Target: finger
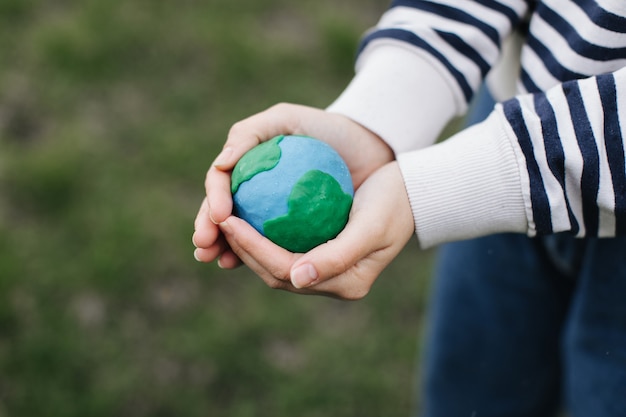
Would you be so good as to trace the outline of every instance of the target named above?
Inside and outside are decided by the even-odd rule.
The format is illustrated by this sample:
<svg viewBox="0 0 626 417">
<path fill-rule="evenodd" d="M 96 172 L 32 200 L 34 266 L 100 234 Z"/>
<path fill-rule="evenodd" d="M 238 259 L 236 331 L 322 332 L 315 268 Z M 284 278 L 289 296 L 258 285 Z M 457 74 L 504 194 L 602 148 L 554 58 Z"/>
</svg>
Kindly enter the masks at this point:
<svg viewBox="0 0 626 417">
<path fill-rule="evenodd" d="M 228 249 L 228 245 L 223 237 L 219 237 L 212 245 L 205 247 L 197 247 L 194 251 L 194 256 L 197 261 L 202 262 L 211 262 L 217 259 L 221 255 Z"/>
<path fill-rule="evenodd" d="M 242 261 L 230 248 L 224 251 L 218 260 L 218 266 L 223 269 L 233 269 L 242 265 Z"/>
<path fill-rule="evenodd" d="M 222 151 L 215 160 L 213 165 L 221 170 L 229 170 L 233 168 L 236 163 L 246 152 L 262 142 L 266 141 L 278 135 L 297 133 L 298 127 L 300 123 L 300 119 L 296 110 L 303 107 L 290 104 L 281 103 L 271 107 L 266 110 L 251 116 L 234 124 L 229 131 L 227 139 Z"/>
<path fill-rule="evenodd" d="M 230 172 L 224 172 L 212 166 L 207 173 L 205 181 L 205 188 L 207 196 L 207 211 L 206 215 L 213 224 L 218 224 L 231 215 L 233 206 L 232 200 L 232 196 L 230 188 L 231 181 L 230 176 Z"/>
<path fill-rule="evenodd" d="M 397 164 L 391 163 L 378 170 L 361 188 L 355 196 L 348 223 L 342 232 L 334 239 L 310 251 L 295 262 L 291 270 L 291 277 L 293 285 L 298 288 L 317 287 L 320 282 L 324 282 L 331 278 L 347 274 L 355 281 L 343 286 L 342 290 L 356 291 L 356 294 L 350 294 L 348 298 L 364 296 L 375 279 L 399 252 L 412 235 L 414 226 L 411 209 Z M 381 190 L 385 190 L 384 199 L 381 199 Z M 333 278 L 333 282 L 340 281 Z"/>
<path fill-rule="evenodd" d="M 364 240 L 362 227 L 357 214 L 353 214 L 351 219 L 342 232 L 335 238 L 313 249 L 305 254 L 294 263 L 290 271 L 290 279 L 295 288 L 305 288 L 318 285 L 332 278 L 348 273 L 358 266 L 359 261 L 363 260 L 374 251 L 379 242 L 377 235 L 368 231 L 368 238 Z"/>
<path fill-rule="evenodd" d="M 246 222 L 236 217 L 231 216 L 224 222 L 219 225 L 232 250 L 243 262 L 266 282 L 270 287 L 275 288 L 287 289 L 291 287 L 289 279 L 289 271 L 295 257 L 298 256 L 274 244 L 266 238 L 261 235 Z"/>
<path fill-rule="evenodd" d="M 209 213 L 208 206 L 206 198 L 204 198 L 194 221 L 194 230 L 196 230 L 205 226 L 207 221 L 209 220 Z"/>
<path fill-rule="evenodd" d="M 395 238 L 387 236 L 389 232 L 388 227 L 390 223 L 384 220 L 388 213 L 393 212 L 396 193 L 407 193 L 403 190 L 397 191 L 402 185 L 401 179 L 395 179 L 400 185 L 392 186 L 385 181 L 386 176 L 380 175 L 394 173 L 394 166 L 380 168 L 378 175 L 373 176 L 355 195 L 348 223 L 342 232 L 334 239 L 310 251 L 294 263 L 291 272 L 291 277 L 293 285 L 298 288 L 305 288 L 344 273 L 357 265 L 358 261 L 375 252 L 383 251 L 388 241 L 393 242 Z M 380 190 L 386 190 L 385 200 L 380 201 Z M 392 223 L 399 220 L 392 219 Z"/>
<path fill-rule="evenodd" d="M 210 215 L 206 197 L 202 203 L 198 213 L 194 222 L 194 232 L 192 238 L 193 245 L 200 248 L 206 248 L 212 245 L 217 239 L 220 232 L 218 227 L 210 219 Z"/>
</svg>

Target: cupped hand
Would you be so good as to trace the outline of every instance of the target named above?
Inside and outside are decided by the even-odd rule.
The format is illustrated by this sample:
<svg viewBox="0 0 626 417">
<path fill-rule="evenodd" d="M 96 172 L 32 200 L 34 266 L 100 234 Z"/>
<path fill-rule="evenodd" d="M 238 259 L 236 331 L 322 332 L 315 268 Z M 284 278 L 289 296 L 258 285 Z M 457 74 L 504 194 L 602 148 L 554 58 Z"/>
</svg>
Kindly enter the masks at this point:
<svg viewBox="0 0 626 417">
<path fill-rule="evenodd" d="M 217 259 L 221 268 L 233 268 L 241 264 L 240 259 L 231 249 L 218 225 L 231 216 L 233 207 L 230 189 L 230 173 L 236 163 L 249 149 L 280 134 L 299 134 L 314 137 L 328 143 L 343 157 L 349 167 L 356 190 L 371 173 L 394 158 L 393 152 L 378 136 L 361 125 L 344 116 L 305 106 L 282 103 L 274 106 L 233 125 L 221 152 L 208 170 L 205 181 L 206 194 L 196 218 L 193 242 L 196 247 L 194 255 L 198 261 L 209 262 Z"/>
<path fill-rule="evenodd" d="M 400 171 L 396 162 L 384 166 L 371 175 L 356 192 L 348 223 L 344 229 L 336 238 L 325 243 L 304 254 L 294 254 L 277 246 L 262 236 L 246 222 L 234 216 L 229 217 L 219 224 L 224 237 L 232 251 L 270 287 L 305 294 L 323 295 L 352 300 L 363 298 L 386 266 L 394 259 L 413 235 L 414 229 L 412 213 Z"/>
</svg>

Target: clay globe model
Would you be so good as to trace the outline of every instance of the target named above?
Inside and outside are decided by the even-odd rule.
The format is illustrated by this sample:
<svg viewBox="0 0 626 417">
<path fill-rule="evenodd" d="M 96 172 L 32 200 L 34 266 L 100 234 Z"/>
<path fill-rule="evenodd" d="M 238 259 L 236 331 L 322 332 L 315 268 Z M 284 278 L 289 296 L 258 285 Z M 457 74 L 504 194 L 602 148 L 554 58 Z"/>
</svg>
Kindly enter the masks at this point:
<svg viewBox="0 0 626 417">
<path fill-rule="evenodd" d="M 310 137 L 291 135 L 281 135 L 258 145 L 246 153 L 235 166 L 232 173 L 231 190 L 233 194 L 234 214 L 245 220 L 263 235 L 278 245 L 290 251 L 303 253 L 337 236 L 347 223 L 354 193 L 351 176 L 345 163 L 336 151 L 326 143 Z"/>
</svg>

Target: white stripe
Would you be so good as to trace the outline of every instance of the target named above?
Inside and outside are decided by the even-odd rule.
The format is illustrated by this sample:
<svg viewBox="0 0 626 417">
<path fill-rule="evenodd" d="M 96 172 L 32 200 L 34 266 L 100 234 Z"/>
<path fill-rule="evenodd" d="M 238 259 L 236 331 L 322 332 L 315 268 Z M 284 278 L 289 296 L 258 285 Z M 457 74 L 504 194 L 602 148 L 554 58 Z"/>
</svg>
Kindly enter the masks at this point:
<svg viewBox="0 0 626 417">
<path fill-rule="evenodd" d="M 435 48 L 440 53 L 446 57 L 453 67 L 463 74 L 467 82 L 471 85 L 474 90 L 476 91 L 482 80 L 480 69 L 475 63 L 465 55 L 461 53 L 451 46 L 433 31 L 421 31 L 422 39 Z"/>
<path fill-rule="evenodd" d="M 548 164 L 542 128 L 540 119 L 534 109 L 533 95 L 525 95 L 518 98 L 521 105 L 525 124 L 529 132 L 533 146 L 533 153 L 538 165 L 548 199 L 551 212 L 551 220 L 553 231 L 558 232 L 571 230 L 564 191 L 557 179 L 552 173 Z"/>
<path fill-rule="evenodd" d="M 517 15 L 521 17 L 525 15 L 527 11 L 528 7 L 527 1 L 513 0 L 501 0 L 497 2 L 513 10 Z"/>
<path fill-rule="evenodd" d="M 521 64 L 538 88 L 544 91 L 561 83 L 555 77 L 548 71 L 540 57 L 529 47 L 525 45 L 522 49 L 521 56 Z"/>
<path fill-rule="evenodd" d="M 615 235 L 615 196 L 606 151 L 604 132 L 604 118 L 601 100 L 595 78 L 579 82 L 579 85 L 583 99 L 584 105 L 596 142 L 599 158 L 599 177 L 600 181 L 597 202 L 599 209 L 599 224 L 598 237 L 609 237 Z"/>
<path fill-rule="evenodd" d="M 439 0 L 434 2 L 461 10 L 481 21 L 484 22 L 493 27 L 500 33 L 501 38 L 504 38 L 503 34 L 508 34 L 511 30 L 509 21 L 506 16 L 498 12 L 475 1 L 443 0 Z"/>
<path fill-rule="evenodd" d="M 626 91 L 626 67 L 614 73 L 615 82 L 615 86 L 617 94 L 617 99 L 616 97 L 617 105 L 618 115 L 621 132 L 623 142 L 622 144 L 626 155 L 626 94 L 622 93 Z"/>
<path fill-rule="evenodd" d="M 617 100 L 617 106 L 618 116 L 622 140 L 622 149 L 626 155 L 626 94 L 622 94 L 618 93 L 626 91 L 626 68 L 620 70 L 615 73 L 615 86 L 617 93 L 616 102 Z M 626 219 L 621 219 L 622 223 Z"/>
<path fill-rule="evenodd" d="M 577 29 L 580 36 L 588 42 L 598 46 L 610 48 L 622 48 L 626 46 L 626 33 L 613 32 L 596 25 L 580 7 L 579 5 L 572 1 L 568 1 L 566 5 L 563 0 L 544 0 L 544 3 L 568 22 L 572 27 Z M 580 30 L 582 28 L 586 29 L 584 31 Z"/>
<path fill-rule="evenodd" d="M 603 9 L 619 16 L 626 16 L 626 2 L 623 0 L 595 0 Z"/>
<path fill-rule="evenodd" d="M 626 59 L 622 59 L 607 61 L 598 61 L 583 57 L 579 55 L 571 49 L 566 40 L 562 37 L 560 33 L 537 15 L 531 25 L 531 33 L 542 43 L 547 46 L 559 63 L 564 67 L 575 72 L 588 75 L 593 75 L 602 73 L 620 68 L 626 65 Z"/>
<path fill-rule="evenodd" d="M 460 27 L 457 22 L 452 22 L 434 15 L 411 9 L 403 8 L 398 7 L 387 13 L 380 23 L 378 28 L 383 29 L 387 27 L 391 27 L 406 30 L 416 34 L 423 40 L 444 56 L 457 71 L 461 72 L 466 80 L 475 91 L 482 81 L 482 77 L 480 67 L 473 61 L 450 45 L 439 36 L 431 27 L 414 24 L 414 19 L 406 20 L 406 15 L 404 22 L 398 19 L 405 15 L 394 16 L 392 12 L 396 9 L 404 9 L 405 12 L 413 14 L 413 18 L 421 17 L 417 20 L 429 22 L 429 19 L 437 20 L 441 24 L 451 24 L 450 29 L 456 26 Z M 495 53 L 494 56 L 497 56 L 497 47 L 487 39 L 483 34 L 484 39 Z M 459 94 L 463 94 L 455 78 L 450 74 L 458 88 Z M 428 15 L 427 20 L 424 15 Z M 411 46 L 408 42 L 406 45 Z"/>
<path fill-rule="evenodd" d="M 580 228 L 577 236 L 581 237 L 585 235 L 585 229 L 582 205 L 581 192 L 581 182 L 583 166 L 583 159 L 578 144 L 569 111 L 569 107 L 562 88 L 555 88 L 548 91 L 546 95 L 556 114 L 557 126 L 565 157 L 565 187 L 566 197 L 569 201 L 571 209 L 578 223 Z"/>
<path fill-rule="evenodd" d="M 499 53 L 497 45 L 492 42 L 485 34 L 474 26 L 446 18 L 439 15 L 412 8 L 404 7 L 396 7 L 384 14 L 379 23 L 379 27 L 385 28 L 392 27 L 401 27 L 418 34 L 423 30 L 429 28 L 457 34 L 463 40 L 474 47 L 488 63 L 492 65 L 498 58 Z"/>
</svg>

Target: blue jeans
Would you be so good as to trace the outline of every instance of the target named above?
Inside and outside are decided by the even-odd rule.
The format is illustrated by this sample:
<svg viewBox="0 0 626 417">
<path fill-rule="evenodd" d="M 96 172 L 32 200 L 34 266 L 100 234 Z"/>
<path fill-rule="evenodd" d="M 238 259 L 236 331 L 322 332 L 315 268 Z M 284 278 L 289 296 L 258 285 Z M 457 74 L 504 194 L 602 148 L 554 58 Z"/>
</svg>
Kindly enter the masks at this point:
<svg viewBox="0 0 626 417">
<path fill-rule="evenodd" d="M 576 239 L 570 236 L 560 235 L 532 239 L 519 234 L 501 234 L 443 245 L 439 251 L 423 365 L 423 416 L 430 417 L 533 417 L 555 416 L 563 405 L 572 417 L 626 417 L 626 238 L 606 239 Z"/>
</svg>

